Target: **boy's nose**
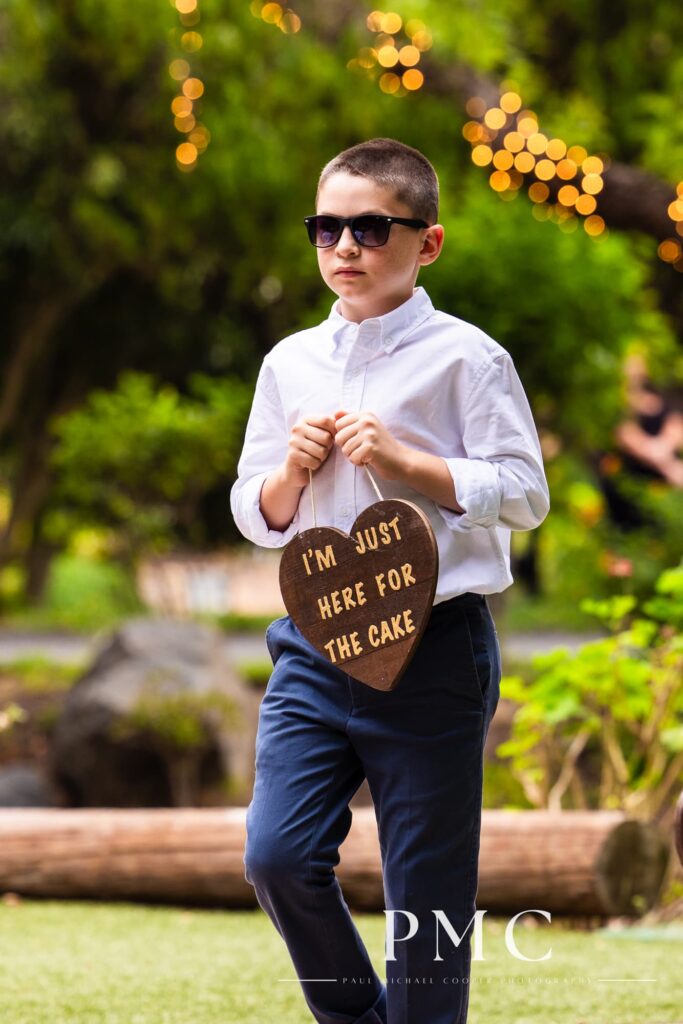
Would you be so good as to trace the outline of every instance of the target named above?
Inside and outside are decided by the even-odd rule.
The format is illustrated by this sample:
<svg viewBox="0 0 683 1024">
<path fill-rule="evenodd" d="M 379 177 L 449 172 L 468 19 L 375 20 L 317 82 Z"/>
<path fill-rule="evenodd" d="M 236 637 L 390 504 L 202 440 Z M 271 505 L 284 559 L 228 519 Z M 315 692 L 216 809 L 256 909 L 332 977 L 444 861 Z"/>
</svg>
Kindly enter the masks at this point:
<svg viewBox="0 0 683 1024">
<path fill-rule="evenodd" d="M 349 248 L 349 246 L 353 249 L 359 249 L 359 244 L 351 232 L 351 228 L 348 224 L 343 227 L 342 233 L 337 243 L 337 249 L 344 251 L 344 250 Z"/>
</svg>

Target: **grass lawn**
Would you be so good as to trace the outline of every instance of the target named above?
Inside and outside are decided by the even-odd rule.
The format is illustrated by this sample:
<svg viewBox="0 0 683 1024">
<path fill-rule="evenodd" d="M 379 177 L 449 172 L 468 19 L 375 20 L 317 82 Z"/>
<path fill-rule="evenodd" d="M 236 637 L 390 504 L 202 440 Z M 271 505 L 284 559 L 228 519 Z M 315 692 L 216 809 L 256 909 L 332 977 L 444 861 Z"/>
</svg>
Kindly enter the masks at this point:
<svg viewBox="0 0 683 1024">
<path fill-rule="evenodd" d="M 312 1019 L 299 990 L 295 976 L 282 940 L 262 912 L 200 911 L 138 905 L 24 900 L 15 905 L 0 904 L 0 1019 L 10 1024 L 252 1024 L 305 1024 Z M 680 980 L 683 940 L 681 927 L 626 938 L 607 935 L 604 931 L 582 932 L 544 925 L 534 929 L 519 927 L 514 934 L 519 948 L 528 957 L 540 957 L 552 946 L 551 960 L 526 964 L 507 953 L 504 943 L 505 919 L 486 918 L 483 926 L 485 961 L 473 963 L 469 1024 L 670 1024 L 683 1021 Z M 384 978 L 383 915 L 357 915 L 356 920 L 380 976 Z"/>
</svg>

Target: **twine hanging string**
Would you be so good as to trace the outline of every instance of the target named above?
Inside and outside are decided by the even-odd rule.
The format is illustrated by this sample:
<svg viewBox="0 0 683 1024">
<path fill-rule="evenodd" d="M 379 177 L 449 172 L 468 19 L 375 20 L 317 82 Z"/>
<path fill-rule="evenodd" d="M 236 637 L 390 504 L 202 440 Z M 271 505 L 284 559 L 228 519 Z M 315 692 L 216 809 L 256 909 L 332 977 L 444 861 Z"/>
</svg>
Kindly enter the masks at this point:
<svg viewBox="0 0 683 1024">
<path fill-rule="evenodd" d="M 312 509 L 313 527 L 317 527 L 317 522 L 312 470 L 309 467 L 309 483 Z M 374 489 L 379 500 L 383 500 L 383 497 L 374 478 L 371 473 L 368 465 L 364 463 L 363 466 Z"/>
</svg>

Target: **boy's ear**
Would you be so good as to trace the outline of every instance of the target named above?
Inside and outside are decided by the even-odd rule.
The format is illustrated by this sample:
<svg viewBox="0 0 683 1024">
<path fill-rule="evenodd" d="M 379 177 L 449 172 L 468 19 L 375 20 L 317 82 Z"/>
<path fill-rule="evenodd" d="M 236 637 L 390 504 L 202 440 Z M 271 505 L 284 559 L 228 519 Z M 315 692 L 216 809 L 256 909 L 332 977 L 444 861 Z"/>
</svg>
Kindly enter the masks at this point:
<svg viewBox="0 0 683 1024">
<path fill-rule="evenodd" d="M 420 259 L 423 264 L 432 263 L 440 253 L 443 246 L 443 224 L 431 224 L 425 235 L 420 252 Z"/>
</svg>

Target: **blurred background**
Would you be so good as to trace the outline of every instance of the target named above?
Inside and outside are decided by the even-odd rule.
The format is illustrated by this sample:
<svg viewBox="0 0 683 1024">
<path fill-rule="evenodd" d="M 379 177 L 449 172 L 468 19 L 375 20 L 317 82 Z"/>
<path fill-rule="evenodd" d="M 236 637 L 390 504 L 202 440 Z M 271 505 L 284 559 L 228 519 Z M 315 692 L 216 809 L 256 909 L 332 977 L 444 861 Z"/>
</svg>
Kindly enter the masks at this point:
<svg viewBox="0 0 683 1024">
<path fill-rule="evenodd" d="M 502 0 L 485 3 L 415 1 L 400 11 L 348 0 L 336 4 L 165 0 L 10 0 L 0 10 L 0 224 L 0 803 L 72 806 L 248 802 L 255 717 L 270 666 L 263 640 L 264 625 L 283 612 L 277 581 L 279 553 L 246 545 L 230 517 L 229 498 L 258 367 L 279 338 L 326 318 L 334 297 L 323 284 L 303 227 L 322 165 L 343 148 L 373 136 L 391 136 L 422 150 L 438 170 L 446 241 L 442 256 L 418 277 L 437 307 L 479 325 L 512 354 L 534 411 L 551 491 L 551 513 L 537 531 L 513 534 L 514 586 L 490 599 L 504 649 L 506 691 L 491 739 L 488 806 L 624 807 L 666 819 L 683 776 L 680 629 L 683 610 L 683 26 L 677 4 Z M 151 696 L 145 679 L 108 718 L 124 721 L 115 739 L 95 716 L 84 741 L 84 706 L 99 705 L 115 651 L 122 665 L 138 656 L 195 660 L 196 673 Z M 516 712 L 531 701 L 536 762 L 513 731 Z M 603 738 L 606 719 L 613 721 L 617 748 Z"/>
</svg>

